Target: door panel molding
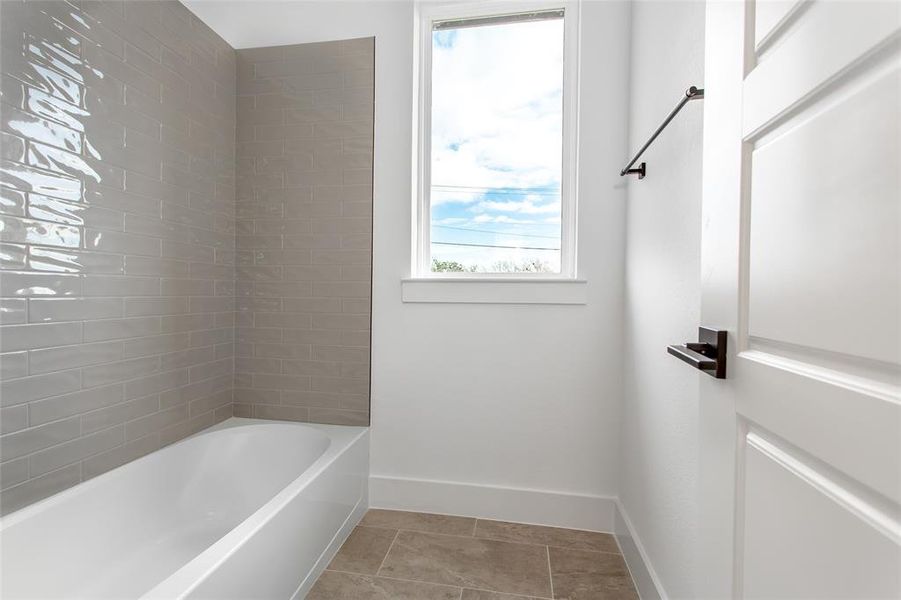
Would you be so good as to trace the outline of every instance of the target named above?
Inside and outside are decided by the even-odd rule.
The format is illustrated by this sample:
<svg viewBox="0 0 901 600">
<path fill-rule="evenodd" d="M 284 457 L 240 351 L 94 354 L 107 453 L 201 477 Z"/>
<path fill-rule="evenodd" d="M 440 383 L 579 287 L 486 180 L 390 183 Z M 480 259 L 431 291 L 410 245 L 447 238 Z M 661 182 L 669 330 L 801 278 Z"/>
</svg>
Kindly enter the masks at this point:
<svg viewBox="0 0 901 600">
<path fill-rule="evenodd" d="M 766 432 L 761 428 L 751 425 L 745 437 L 746 444 L 771 460 L 867 524 L 880 534 L 897 544 L 901 544 L 901 517 L 890 501 L 837 470 L 807 454 L 771 433 Z"/>
<path fill-rule="evenodd" d="M 901 131 L 898 109 L 901 104 L 901 62 L 890 70 L 880 70 L 877 78 L 868 78 L 838 102 L 831 103 L 812 116 L 783 125 L 778 136 L 753 145 L 747 167 L 750 171 L 745 243 L 749 244 L 746 288 L 748 309 L 745 333 L 749 336 L 901 366 L 901 340 L 889 332 L 901 332 L 901 293 L 895 273 L 901 272 L 901 246 L 897 237 L 901 208 L 896 192 L 901 186 L 901 145 L 897 136 L 884 136 L 884 131 Z"/>
<path fill-rule="evenodd" d="M 741 509 L 736 551 L 736 597 L 764 598 L 781 597 L 824 597 L 828 596 L 881 597 L 885 590 L 897 586 L 899 577 L 893 553 L 901 538 L 898 520 L 890 502 L 781 439 L 750 424 L 747 429 L 742 468 L 744 485 L 737 504 Z"/>
<path fill-rule="evenodd" d="M 739 354 L 740 358 L 758 362 L 830 384 L 875 397 L 890 402 L 901 403 L 901 390 L 898 385 L 901 374 L 901 370 L 898 366 L 853 356 L 751 336 L 749 340 L 747 349 Z"/>
<path fill-rule="evenodd" d="M 831 82 L 864 64 L 869 56 L 899 37 L 899 27 L 901 12 L 894 2 L 816 2 L 805 12 L 800 23 L 785 40 L 747 74 L 744 84 L 743 132 L 746 140 L 769 123 L 811 96 Z"/>
<path fill-rule="evenodd" d="M 768 431 L 791 442 L 811 455 L 845 473 L 881 494 L 896 501 L 901 501 L 901 406 L 896 399 L 887 400 L 844 386 L 843 382 L 812 376 L 785 369 L 785 358 L 774 363 L 765 356 L 748 352 L 743 354 L 735 367 L 742 372 L 736 375 L 754 384 L 753 396 L 743 392 L 737 396 L 735 406 L 738 413 Z"/>
<path fill-rule="evenodd" d="M 787 37 L 794 24 L 798 22 L 801 14 L 813 3 L 807 0 L 754 1 L 754 31 L 755 49 L 758 62 L 762 59 L 763 55 L 776 45 L 778 41 Z"/>
<path fill-rule="evenodd" d="M 869 86 L 873 81 L 884 77 L 886 73 L 897 70 L 901 59 L 901 34 L 892 36 L 859 61 L 853 66 L 832 79 L 828 83 L 802 99 L 783 112 L 771 118 L 762 126 L 744 134 L 744 141 L 758 148 L 783 135 L 785 130 L 799 126 L 805 121 L 816 117 L 822 112 L 829 110 L 835 105 L 846 101 L 848 97 L 857 94 L 861 88 Z"/>
</svg>

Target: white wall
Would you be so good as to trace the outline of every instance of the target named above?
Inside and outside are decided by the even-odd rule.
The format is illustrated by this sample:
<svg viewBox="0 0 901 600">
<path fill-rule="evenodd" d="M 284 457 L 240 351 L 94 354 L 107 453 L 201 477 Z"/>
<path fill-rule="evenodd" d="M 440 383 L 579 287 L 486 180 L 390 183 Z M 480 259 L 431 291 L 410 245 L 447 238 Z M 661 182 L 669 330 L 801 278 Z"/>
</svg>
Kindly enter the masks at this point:
<svg viewBox="0 0 901 600">
<path fill-rule="evenodd" d="M 410 261 L 414 20 L 412 4 L 405 2 L 197 2 L 187 5 L 237 48 L 376 35 L 376 104 L 372 396 L 372 474 L 379 483 L 373 501 L 393 504 L 397 493 L 412 502 L 418 490 L 400 486 L 407 479 L 464 483 L 493 488 L 523 488 L 595 497 L 616 495 L 621 366 L 624 188 L 617 172 L 626 152 L 627 96 L 622 92 L 628 79 L 628 4 L 619 2 L 585 2 L 582 15 L 581 144 L 579 275 L 589 281 L 589 304 L 582 306 L 551 306 L 402 304 L 400 280 L 410 274 Z M 454 494 L 420 495 L 416 508 L 472 513 L 464 487 L 451 486 L 464 492 L 456 501 Z M 522 513 L 512 501 L 508 512 L 491 515 L 548 521 L 549 512 Z M 565 522 L 575 526 L 609 527 L 608 515 Z"/>
<path fill-rule="evenodd" d="M 700 304 L 700 236 L 702 100 L 688 104 L 645 155 L 649 173 L 643 181 L 631 180 L 628 190 L 626 260 L 625 369 L 621 465 L 619 490 L 621 504 L 666 596 L 692 598 L 693 557 L 696 543 L 697 461 L 697 403 L 699 374 L 665 352 L 666 345 L 696 339 Z M 631 148 L 642 145 L 690 84 L 703 87 L 704 43 L 704 2 L 639 2 L 633 4 L 630 122 Z"/>
<path fill-rule="evenodd" d="M 618 188 L 617 165 L 624 151 L 626 101 L 622 95 L 610 92 L 610 82 L 626 81 L 625 61 L 607 59 L 625 54 L 627 41 L 627 7 L 620 3 L 590 3 L 583 7 L 581 94 L 582 121 L 579 253 L 580 276 L 590 281 L 588 306 L 434 305 L 400 303 L 400 279 L 409 273 L 409 242 L 405 235 L 410 217 L 409 195 L 377 205 L 373 340 L 373 418 L 372 473 L 377 477 L 427 479 L 607 496 L 615 496 L 620 366 L 619 356 L 622 266 L 623 189 Z M 373 490 L 374 502 L 379 500 L 379 488 Z M 447 503 L 434 509 L 454 510 Z"/>
</svg>

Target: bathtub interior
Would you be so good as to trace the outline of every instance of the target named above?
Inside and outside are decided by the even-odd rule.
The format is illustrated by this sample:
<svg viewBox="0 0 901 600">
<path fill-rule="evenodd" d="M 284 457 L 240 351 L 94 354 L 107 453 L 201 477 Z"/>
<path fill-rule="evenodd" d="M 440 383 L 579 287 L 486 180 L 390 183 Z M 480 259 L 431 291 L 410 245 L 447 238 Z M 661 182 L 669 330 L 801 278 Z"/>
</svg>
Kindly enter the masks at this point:
<svg viewBox="0 0 901 600">
<path fill-rule="evenodd" d="M 225 535 L 311 466 L 330 446 L 329 436 L 316 429 L 288 423 L 244 426 L 203 433 L 2 519 L 2 564 L 4 596 L 13 591 L 16 597 L 68 597 L 113 598 L 138 597 Z M 53 577 L 43 575 L 48 565 L 53 565 Z M 305 430 L 298 436 L 298 426 Z"/>
</svg>

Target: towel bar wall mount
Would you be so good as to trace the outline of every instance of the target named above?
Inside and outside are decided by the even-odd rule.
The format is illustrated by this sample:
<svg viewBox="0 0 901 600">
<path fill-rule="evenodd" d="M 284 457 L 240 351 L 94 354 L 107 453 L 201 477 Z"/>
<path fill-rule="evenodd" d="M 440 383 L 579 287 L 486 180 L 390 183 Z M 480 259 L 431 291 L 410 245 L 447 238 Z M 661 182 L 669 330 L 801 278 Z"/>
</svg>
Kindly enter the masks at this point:
<svg viewBox="0 0 901 600">
<path fill-rule="evenodd" d="M 676 106 L 665 119 L 627 165 L 621 171 L 620 176 L 633 174 L 638 175 L 638 179 L 643 179 L 646 175 L 646 163 L 642 162 L 637 168 L 632 168 L 636 162 L 659 135 L 678 113 L 689 101 L 703 99 L 705 90 L 691 85 L 686 91 L 683 97 Z"/>
</svg>

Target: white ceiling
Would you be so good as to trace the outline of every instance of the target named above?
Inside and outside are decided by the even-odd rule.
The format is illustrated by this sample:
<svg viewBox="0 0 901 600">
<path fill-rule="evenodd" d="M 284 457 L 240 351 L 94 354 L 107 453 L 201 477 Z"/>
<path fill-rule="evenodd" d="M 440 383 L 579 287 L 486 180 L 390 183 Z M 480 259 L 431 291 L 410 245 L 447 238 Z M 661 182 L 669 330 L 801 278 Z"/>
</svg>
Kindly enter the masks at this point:
<svg viewBox="0 0 901 600">
<path fill-rule="evenodd" d="M 183 0 L 183 4 L 236 49 L 292 44 L 371 36 L 379 26 L 378 22 L 395 17 L 399 14 L 397 9 L 411 4 L 411 0 Z"/>
</svg>

